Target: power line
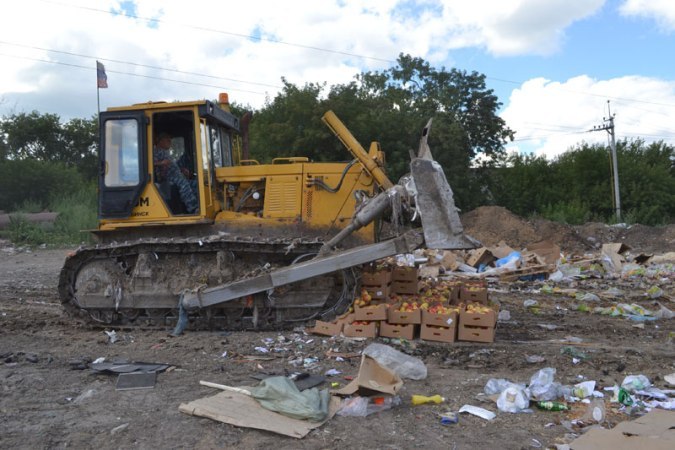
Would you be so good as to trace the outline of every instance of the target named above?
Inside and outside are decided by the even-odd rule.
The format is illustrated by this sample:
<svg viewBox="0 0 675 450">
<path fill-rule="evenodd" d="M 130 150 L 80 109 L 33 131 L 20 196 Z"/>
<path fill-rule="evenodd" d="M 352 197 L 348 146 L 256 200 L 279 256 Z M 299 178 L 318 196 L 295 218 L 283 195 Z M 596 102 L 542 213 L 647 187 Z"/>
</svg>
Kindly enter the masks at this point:
<svg viewBox="0 0 675 450">
<path fill-rule="evenodd" d="M 74 5 L 51 0 L 37 0 L 42 2 L 56 5 L 85 10 L 98 13 L 109 15 L 126 17 L 145 21 L 151 23 L 160 24 L 176 25 L 192 29 L 242 38 L 263 42 L 267 42 L 294 47 L 334 54 L 390 63 L 394 63 L 397 61 L 370 56 L 312 46 L 294 43 L 268 38 L 231 32 L 193 25 L 168 21 L 160 19 L 140 16 L 125 12 L 118 12 L 100 9 L 84 6 Z"/>
<path fill-rule="evenodd" d="M 106 69 L 106 72 L 127 75 L 136 77 L 145 78 L 178 83 L 198 86 L 215 88 L 228 91 L 242 92 L 260 95 L 266 95 L 266 93 L 262 92 L 253 91 L 201 83 L 192 82 L 167 78 L 138 74 L 127 72 Z M 80 68 L 88 70 L 96 70 L 96 68 L 75 64 L 41 59 L 0 53 L 0 56 L 3 56 L 52 64 L 55 64 L 64 66 Z"/>
<path fill-rule="evenodd" d="M 144 64 L 121 60 L 117 60 L 113 59 L 64 51 L 10 42 L 0 40 L 0 44 L 32 49 L 37 50 L 85 58 L 96 60 L 111 62 L 152 69 L 197 76 L 219 80 L 224 80 L 236 82 L 280 89 L 282 86 L 268 84 L 241 80 L 231 78 L 214 76 L 210 75 L 193 72 L 184 71 L 180 70 Z"/>
</svg>

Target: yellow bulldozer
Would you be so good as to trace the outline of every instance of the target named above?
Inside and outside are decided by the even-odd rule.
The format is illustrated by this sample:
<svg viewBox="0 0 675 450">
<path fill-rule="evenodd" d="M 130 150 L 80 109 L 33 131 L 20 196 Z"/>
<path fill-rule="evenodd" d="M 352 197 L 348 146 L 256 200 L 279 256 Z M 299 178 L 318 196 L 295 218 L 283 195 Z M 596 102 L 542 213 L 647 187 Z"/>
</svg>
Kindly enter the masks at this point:
<svg viewBox="0 0 675 450">
<path fill-rule="evenodd" d="M 412 156 L 409 175 L 395 185 L 385 174 L 385 154 L 376 141 L 366 151 L 331 110 L 321 118 L 352 156 L 348 162 L 313 162 L 305 157 L 277 158 L 265 165 L 248 156 L 247 124 L 231 113 L 226 93 L 216 101 L 154 102 L 111 108 L 100 114 L 99 224 L 94 232 L 97 244 L 80 248 L 67 258 L 60 275 L 59 290 L 63 305 L 70 314 L 104 326 L 140 326 L 185 328 L 256 329 L 280 328 L 342 313 L 349 307 L 359 287 L 361 265 L 420 247 L 454 249 L 475 248 L 476 242 L 464 234 L 450 188 L 440 165 L 433 158 L 426 141 L 431 123 L 423 130 L 417 155 Z"/>
</svg>

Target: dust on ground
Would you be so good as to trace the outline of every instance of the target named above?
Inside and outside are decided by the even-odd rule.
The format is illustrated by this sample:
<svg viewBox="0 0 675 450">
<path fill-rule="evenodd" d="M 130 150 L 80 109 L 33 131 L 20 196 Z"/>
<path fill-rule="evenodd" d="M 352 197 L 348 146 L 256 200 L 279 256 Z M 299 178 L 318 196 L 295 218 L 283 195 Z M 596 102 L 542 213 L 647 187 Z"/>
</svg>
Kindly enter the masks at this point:
<svg viewBox="0 0 675 450">
<path fill-rule="evenodd" d="M 490 377 L 527 382 L 532 374 L 544 366 L 557 368 L 556 381 L 571 385 L 585 379 L 597 381 L 601 387 L 614 385 L 630 374 L 644 374 L 658 387 L 666 387 L 662 376 L 674 372 L 673 319 L 640 323 L 574 310 L 578 302 L 572 297 L 540 293 L 540 282 L 493 284 L 489 295 L 511 313 L 511 320 L 498 324 L 495 344 L 468 343 L 438 344 L 416 341 L 396 347 L 423 359 L 430 373 L 426 380 L 404 382 L 401 406 L 364 418 L 337 417 L 300 440 L 256 430 L 242 429 L 178 412 L 179 404 L 214 394 L 212 389 L 199 385 L 200 379 L 228 385 L 251 385 L 252 375 L 262 371 L 280 373 L 304 370 L 289 363 L 299 357 L 317 357 L 319 362 L 307 371 L 320 374 L 332 368 L 353 376 L 358 372 L 358 357 L 340 362 L 326 357 L 326 351 L 358 352 L 368 343 L 306 335 L 299 329 L 280 332 L 188 332 L 180 338 L 170 338 L 164 330 L 117 330 L 119 341 L 111 345 L 103 331 L 78 324 L 62 313 L 56 289 L 59 269 L 69 249 L 19 249 L 0 242 L 0 419 L 4 427 L 0 439 L 1 448 L 273 448 L 282 449 L 347 448 L 444 448 L 471 449 L 551 447 L 570 438 L 562 422 L 585 412 L 577 408 L 570 412 L 499 413 L 492 422 L 462 414 L 457 425 L 441 425 L 437 413 L 471 403 L 497 412 L 496 406 L 477 397 Z M 467 231 L 488 245 L 504 240 L 515 249 L 540 240 L 553 240 L 566 251 L 591 252 L 601 243 L 621 240 L 640 251 L 664 253 L 673 247 L 673 225 L 659 229 L 639 226 L 614 230 L 594 223 L 579 228 L 523 220 L 503 209 L 479 209 L 462 217 Z M 169 363 L 176 369 L 159 374 L 154 390 L 115 391 L 115 378 L 72 368 L 71 362 L 100 358 Z M 646 290 L 657 284 L 672 300 L 674 279 L 670 276 L 581 280 L 559 284 L 583 292 L 601 293 L 612 287 L 619 289 L 624 301 L 655 310 L 657 303 L 645 295 Z M 410 406 L 411 394 L 439 394 L 449 399 L 445 405 Z M 589 357 L 574 365 L 571 356 L 561 352 L 570 336 L 583 339 L 574 347 Z M 280 351 L 261 355 L 254 347 L 269 346 L 270 337 Z M 629 418 L 610 409 L 608 419 L 611 425 Z M 238 355 L 265 356 L 270 360 L 244 361 Z M 530 299 L 540 303 L 537 310 L 524 308 L 523 301 Z M 543 356 L 545 362 L 530 364 L 525 358 L 532 355 Z M 657 300 L 673 310 L 673 304 L 665 297 Z M 347 383 L 340 375 L 334 381 Z M 600 306 L 612 303 L 601 299 Z"/>
</svg>

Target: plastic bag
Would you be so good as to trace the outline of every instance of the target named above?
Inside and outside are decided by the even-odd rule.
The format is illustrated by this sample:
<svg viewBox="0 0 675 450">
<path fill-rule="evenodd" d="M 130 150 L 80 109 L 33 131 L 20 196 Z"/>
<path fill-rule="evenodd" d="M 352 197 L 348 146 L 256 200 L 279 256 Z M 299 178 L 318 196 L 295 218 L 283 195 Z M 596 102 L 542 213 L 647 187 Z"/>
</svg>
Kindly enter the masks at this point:
<svg viewBox="0 0 675 450">
<path fill-rule="evenodd" d="M 369 356 L 377 361 L 381 365 L 393 371 L 402 378 L 406 378 L 414 380 L 421 380 L 427 378 L 427 369 L 425 365 L 420 359 L 410 356 L 384 344 L 372 343 L 364 349 L 363 354 Z"/>
<path fill-rule="evenodd" d="M 495 261 L 495 267 L 503 267 L 512 270 L 517 269 L 519 265 L 521 257 L 521 255 L 518 251 L 513 251 L 506 256 Z"/>
<path fill-rule="evenodd" d="M 328 415 L 328 410 L 330 398 L 328 390 L 319 390 L 315 388 L 308 389 L 301 392 L 289 378 L 280 376 L 264 379 L 258 386 L 251 389 L 251 396 L 257 400 L 260 404 L 264 408 L 292 418 L 301 419 L 305 419 L 316 422 L 324 420 Z"/>
<path fill-rule="evenodd" d="M 532 398 L 538 401 L 549 401 L 554 400 L 560 396 L 561 391 L 561 387 L 560 383 L 556 383 L 553 381 L 555 376 L 556 370 L 555 368 L 544 368 L 535 373 L 531 378 L 528 388 L 531 394 Z"/>
<path fill-rule="evenodd" d="M 621 387 L 630 392 L 638 391 L 642 390 L 651 386 L 651 383 L 647 377 L 643 375 L 629 375 L 622 381 Z"/>
<path fill-rule="evenodd" d="M 401 403 L 399 396 L 394 396 L 362 397 L 358 396 L 344 399 L 336 415 L 345 416 L 364 417 L 374 413 L 389 409 Z"/>
<path fill-rule="evenodd" d="M 484 393 L 487 395 L 501 394 L 505 389 L 511 386 L 515 386 L 523 389 L 526 387 L 523 385 L 514 383 L 506 379 L 499 379 L 493 378 L 489 379 L 484 388 Z"/>
<path fill-rule="evenodd" d="M 512 384 L 502 391 L 497 401 L 497 406 L 499 410 L 503 412 L 516 413 L 521 412 L 529 407 L 529 403 L 530 399 L 527 390 L 515 384 Z"/>
</svg>

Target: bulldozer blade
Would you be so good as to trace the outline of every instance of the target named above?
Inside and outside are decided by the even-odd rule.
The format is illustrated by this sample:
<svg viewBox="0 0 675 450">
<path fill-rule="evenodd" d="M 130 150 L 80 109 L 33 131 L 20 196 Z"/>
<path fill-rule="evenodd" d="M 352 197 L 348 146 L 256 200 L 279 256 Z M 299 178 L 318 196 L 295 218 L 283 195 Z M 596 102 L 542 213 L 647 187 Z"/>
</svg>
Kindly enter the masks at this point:
<svg viewBox="0 0 675 450">
<path fill-rule="evenodd" d="M 440 249 L 470 249 L 479 247 L 480 243 L 472 237 L 465 235 L 454 200 L 453 193 L 447 181 L 442 167 L 434 160 L 428 145 L 427 140 L 431 125 L 430 119 L 422 134 L 417 158 L 413 158 L 411 162 L 411 172 L 416 192 L 415 199 L 422 223 L 427 248 Z"/>
</svg>

